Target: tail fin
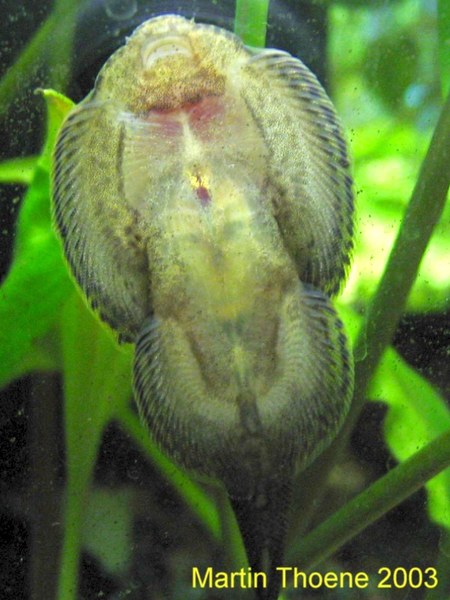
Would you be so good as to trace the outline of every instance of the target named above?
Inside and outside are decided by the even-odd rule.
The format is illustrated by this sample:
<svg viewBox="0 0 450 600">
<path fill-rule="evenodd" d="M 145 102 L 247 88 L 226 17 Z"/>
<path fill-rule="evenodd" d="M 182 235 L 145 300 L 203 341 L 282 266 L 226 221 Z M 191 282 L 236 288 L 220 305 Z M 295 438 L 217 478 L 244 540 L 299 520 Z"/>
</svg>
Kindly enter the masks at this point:
<svg viewBox="0 0 450 600">
<path fill-rule="evenodd" d="M 262 487 L 253 495 L 249 498 L 234 498 L 230 496 L 230 501 L 235 514 L 242 535 L 250 566 L 253 572 L 265 572 L 267 576 L 267 588 L 258 587 L 255 591 L 255 597 L 259 600 L 277 600 L 280 588 L 281 579 L 277 568 L 283 564 L 284 549 L 287 525 L 287 515 L 290 504 L 292 489 L 291 477 L 287 476 L 282 479 L 271 480 L 264 482 Z"/>
</svg>

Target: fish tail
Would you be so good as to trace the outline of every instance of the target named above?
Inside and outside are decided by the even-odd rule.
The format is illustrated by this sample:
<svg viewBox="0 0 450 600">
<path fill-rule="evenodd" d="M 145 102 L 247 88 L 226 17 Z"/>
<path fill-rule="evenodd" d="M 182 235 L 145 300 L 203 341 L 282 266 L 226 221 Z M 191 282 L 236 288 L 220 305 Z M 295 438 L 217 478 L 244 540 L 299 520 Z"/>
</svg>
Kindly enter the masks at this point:
<svg viewBox="0 0 450 600">
<path fill-rule="evenodd" d="M 284 550 L 287 524 L 287 514 L 289 509 L 292 490 L 292 483 L 290 478 L 286 476 L 284 480 L 270 481 L 249 498 L 234 498 L 230 496 L 230 501 L 237 520 L 244 543 L 250 567 L 253 573 L 264 572 L 267 577 L 267 587 L 258 586 L 255 590 L 255 599 L 260 600 L 277 600 L 280 591 L 281 579 L 280 572 L 276 569 L 283 565 Z"/>
</svg>

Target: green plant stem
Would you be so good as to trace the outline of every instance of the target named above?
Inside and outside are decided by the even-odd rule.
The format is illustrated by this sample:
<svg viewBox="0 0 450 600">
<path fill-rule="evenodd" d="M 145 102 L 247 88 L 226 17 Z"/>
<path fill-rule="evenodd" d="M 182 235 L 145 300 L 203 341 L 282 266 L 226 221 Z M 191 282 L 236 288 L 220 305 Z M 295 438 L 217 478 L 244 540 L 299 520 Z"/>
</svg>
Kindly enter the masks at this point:
<svg viewBox="0 0 450 600">
<path fill-rule="evenodd" d="M 64 512 L 64 535 L 63 546 L 61 556 L 62 558 L 59 570 L 58 593 L 58 600 L 75 600 L 78 595 L 78 580 L 79 560 L 81 549 L 81 525 L 83 518 L 83 514 L 87 500 L 88 481 L 86 481 L 82 491 L 77 491 L 75 485 L 68 483 L 66 489 L 66 496 Z"/>
<path fill-rule="evenodd" d="M 70 0 L 57 0 L 53 11 L 43 22 L 26 45 L 15 62 L 8 70 L 0 82 L 0 116 L 5 114 L 13 100 L 17 98 L 18 92 L 23 85 L 29 82 L 32 75 L 36 68 L 47 59 L 50 69 L 50 76 L 62 92 L 61 86 L 65 87 L 70 69 L 70 59 L 72 52 L 73 33 L 75 25 L 75 17 L 81 3 Z M 50 56 L 46 57 L 47 50 L 50 50 Z"/>
<path fill-rule="evenodd" d="M 438 0 L 437 6 L 438 8 L 438 17 L 437 21 L 438 25 L 439 54 L 440 60 L 441 84 L 442 90 L 444 97 L 450 88 L 450 45 L 449 41 L 450 37 L 450 3 L 446 0 Z"/>
<path fill-rule="evenodd" d="M 346 430 L 353 428 L 364 402 L 368 385 L 376 370 L 383 354 L 392 339 L 405 306 L 408 296 L 416 278 L 421 261 L 434 229 L 443 212 L 450 182 L 450 93 L 443 107 L 427 153 L 421 166 L 420 173 L 399 232 L 376 293 L 368 309 L 364 324 L 358 336 L 355 346 L 355 356 L 365 357 L 356 365 L 355 382 L 355 396 L 350 417 Z"/>
<path fill-rule="evenodd" d="M 369 383 L 375 373 L 384 352 L 391 341 L 419 268 L 420 263 L 433 231 L 443 211 L 450 180 L 450 93 L 443 107 L 428 150 L 424 160 L 403 221 L 380 283 L 369 307 L 355 345 L 355 356 L 363 359 L 356 363 L 355 382 L 355 393 L 350 413 L 340 434 L 333 443 L 304 474 L 301 488 L 306 491 L 296 503 L 303 518 L 303 526 L 306 527 L 312 513 L 319 504 L 328 475 L 342 451 L 356 423 L 364 404 Z"/>
<path fill-rule="evenodd" d="M 258 48 L 263 48 L 265 44 L 269 4 L 269 0 L 236 0 L 235 20 L 234 29 L 235 33 L 239 36 L 246 45 Z"/>
<path fill-rule="evenodd" d="M 33 156 L 21 158 L 16 158 L 0 162 L 0 184 L 18 184 L 29 185 L 32 181 L 39 157 Z"/>
<path fill-rule="evenodd" d="M 237 571 L 248 566 L 248 561 L 243 541 L 236 518 L 228 497 L 224 489 L 217 489 L 216 502 L 219 508 L 222 526 L 222 543 L 224 551 L 226 568 L 231 571 Z"/>
<path fill-rule="evenodd" d="M 393 469 L 380 479 L 334 514 L 301 541 L 291 547 L 289 554 L 289 560 L 299 564 L 302 570 L 309 569 L 331 555 L 348 540 L 352 538 L 388 511 L 419 489 L 431 478 L 450 465 L 450 431 L 447 431 L 403 463 Z"/>
<path fill-rule="evenodd" d="M 57 23 L 56 27 L 52 30 L 51 35 L 50 42 L 47 53 L 47 64 L 51 85 L 60 92 L 65 92 L 70 79 L 72 62 L 74 51 L 73 47 L 76 24 L 76 17 L 77 13 L 85 2 L 85 0 L 55 0 L 53 10 Z"/>
<path fill-rule="evenodd" d="M 47 45 L 49 36 L 54 29 L 56 22 L 53 12 L 40 26 L 26 46 L 16 61 L 8 70 L 0 82 L 0 115 L 3 115 L 8 109 L 10 104 L 17 95 L 18 89 L 24 82 L 28 81 L 42 56 L 43 51 Z"/>
</svg>

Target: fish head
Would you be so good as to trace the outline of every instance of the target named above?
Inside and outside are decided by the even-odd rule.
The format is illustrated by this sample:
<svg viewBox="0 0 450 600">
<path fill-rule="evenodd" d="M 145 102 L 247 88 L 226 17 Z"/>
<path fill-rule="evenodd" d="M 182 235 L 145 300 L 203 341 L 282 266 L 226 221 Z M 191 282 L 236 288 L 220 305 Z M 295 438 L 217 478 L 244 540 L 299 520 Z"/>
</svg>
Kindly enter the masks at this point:
<svg viewBox="0 0 450 600">
<path fill-rule="evenodd" d="M 174 110 L 199 101 L 202 97 L 220 96 L 225 93 L 227 77 L 227 64 L 234 64 L 234 57 L 242 53 L 242 45 L 232 33 L 209 26 L 202 26 L 182 17 L 171 15 L 145 21 L 128 40 L 126 45 L 112 56 L 101 73 L 96 86 L 100 96 L 119 100 L 130 110 L 141 112 L 152 110 Z"/>
</svg>

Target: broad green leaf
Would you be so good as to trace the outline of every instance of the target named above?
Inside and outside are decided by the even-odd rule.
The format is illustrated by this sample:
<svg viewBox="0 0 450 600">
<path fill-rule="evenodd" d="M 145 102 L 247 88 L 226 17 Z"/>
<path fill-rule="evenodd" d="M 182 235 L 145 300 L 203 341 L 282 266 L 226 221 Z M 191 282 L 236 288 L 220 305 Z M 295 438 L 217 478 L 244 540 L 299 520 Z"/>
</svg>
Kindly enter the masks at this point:
<svg viewBox="0 0 450 600">
<path fill-rule="evenodd" d="M 450 3 L 446 0 L 438 0 L 438 20 L 439 42 L 439 52 L 440 66 L 442 89 L 444 98 L 448 92 L 450 84 Z"/>
<path fill-rule="evenodd" d="M 68 472 L 69 478 L 76 478 L 79 490 L 89 480 L 104 427 L 116 415 L 117 407 L 131 399 L 131 347 L 120 348 L 110 333 L 98 320 L 87 307 L 78 293 L 72 293 L 61 315 L 63 366 L 65 406 L 65 422 Z"/>
<path fill-rule="evenodd" d="M 391 346 L 385 353 L 369 390 L 369 399 L 385 402 L 389 407 L 384 426 L 385 439 L 392 454 L 401 463 L 439 435 L 450 429 L 450 411 L 445 401 L 433 386 L 423 377 L 406 363 Z M 428 511 L 431 519 L 440 525 L 450 530 L 450 468 L 426 483 L 428 498 Z M 354 341 L 363 322 L 361 316 L 347 306 L 340 305 L 339 313 L 344 322 L 349 338 Z"/>
<path fill-rule="evenodd" d="M 217 511 L 213 503 L 197 485 L 158 450 L 129 406 L 132 397 L 131 384 L 131 366 L 133 351 L 131 346 L 119 346 L 111 333 L 92 313 L 85 304 L 78 293 L 72 293 L 61 316 L 65 410 L 64 417 L 66 438 L 67 474 L 63 559 L 60 571 L 59 599 L 70 598 L 70 590 L 76 586 L 79 557 L 83 541 L 83 527 L 84 515 L 90 501 L 90 486 L 102 435 L 107 424 L 116 419 L 139 445 L 144 453 L 167 478 L 213 536 L 218 539 L 220 532 Z"/>
<path fill-rule="evenodd" d="M 10 184 L 12 183 L 28 185 L 32 182 L 33 177 L 39 157 L 31 156 L 30 157 L 20 158 L 16 158 L 4 161 L 0 163 L 0 184 Z"/>
<path fill-rule="evenodd" d="M 370 398 L 384 401 L 389 407 L 385 422 L 385 437 L 391 451 L 397 460 L 404 461 L 439 435 L 450 429 L 450 411 L 442 398 L 433 386 L 402 360 L 393 349 L 389 349 L 385 354 L 370 389 Z M 428 510 L 431 520 L 450 531 L 450 469 L 447 469 L 426 484 L 428 495 Z"/>
<path fill-rule="evenodd" d="M 56 135 L 63 119 L 73 105 L 67 98 L 50 90 L 43 90 L 49 108 L 48 131 L 45 146 L 19 214 L 12 267 L 0 291 L 0 317 L 5 324 L 2 333 L 5 342 L 0 345 L 0 382 L 4 384 L 13 378 L 33 369 L 57 368 L 64 373 L 65 423 L 68 481 L 66 491 L 63 562 L 60 573 L 59 593 L 61 598 L 69 597 L 77 578 L 79 554 L 81 548 L 83 516 L 89 501 L 89 488 L 102 434 L 107 423 L 127 411 L 131 395 L 131 347 L 120 348 L 111 334 L 87 308 L 70 277 L 51 223 L 49 175 L 51 156 Z M 150 459 L 171 474 L 172 483 L 216 538 L 220 535 L 216 508 L 203 492 L 181 472 L 173 476 L 176 468 L 163 457 L 153 444 L 142 443 Z M 135 416 L 132 428 L 134 435 L 145 438 L 147 434 Z M 62 337 L 62 347 L 55 347 L 55 342 Z"/>
<path fill-rule="evenodd" d="M 55 322 L 62 305 L 73 287 L 62 259 L 60 247 L 50 226 L 48 174 L 39 166 L 25 199 L 23 209 L 29 213 L 30 225 L 18 235 L 15 255 L 11 268 L 0 289 L 0 319 L 2 323 L 0 349 L 0 385 L 4 385 L 23 370 L 22 360 L 29 355 L 36 340 L 45 334 Z"/>
<path fill-rule="evenodd" d="M 131 398 L 131 356 L 128 348 L 121 350 L 109 332 L 100 323 L 83 302 L 80 295 L 74 292 L 70 297 L 61 315 L 64 392 L 64 419 L 66 443 L 67 482 L 64 515 L 64 536 L 58 595 L 60 599 L 74 598 L 73 591 L 77 586 L 79 559 L 82 543 L 82 531 L 84 515 L 89 499 L 89 489 L 101 439 L 105 426 L 114 417 L 117 407 Z"/>
<path fill-rule="evenodd" d="M 74 288 L 62 258 L 61 249 L 51 226 L 49 174 L 50 166 L 50 150 L 53 146 L 56 132 L 72 103 L 50 91 L 46 95 L 49 115 L 47 137 L 44 153 L 39 160 L 30 186 L 26 194 L 19 213 L 12 266 L 0 288 L 0 321 L 2 325 L 0 333 L 0 386 L 4 385 L 14 378 L 24 373 L 26 369 L 38 368 L 41 360 L 33 361 L 33 346 L 40 337 L 44 336 L 55 323 L 64 302 Z"/>
<path fill-rule="evenodd" d="M 59 253 L 59 249 L 51 231 L 47 229 L 40 238 L 35 240 L 32 247 L 24 249 L 15 261 L 11 270 L 0 289 L 0 321 L 2 325 L 0 335 L 0 386 L 4 386 L 14 378 L 38 367 L 41 361 L 37 356 L 33 360 L 33 348 L 38 339 L 46 334 L 54 324 L 63 303 L 72 287 Z"/>
<path fill-rule="evenodd" d="M 84 515 L 89 503 L 91 480 L 103 431 L 110 421 L 117 420 L 138 444 L 144 453 L 166 477 L 215 539 L 220 537 L 220 527 L 218 514 L 214 504 L 189 476 L 179 469 L 159 451 L 138 419 L 129 406 L 132 397 L 131 378 L 132 346 L 118 346 L 110 331 L 90 312 L 78 293 L 72 293 L 61 316 L 63 361 L 67 475 L 63 560 L 60 571 L 59 599 L 71 598 L 70 592 L 76 585 L 79 557 L 83 541 L 83 527 Z"/>
</svg>

